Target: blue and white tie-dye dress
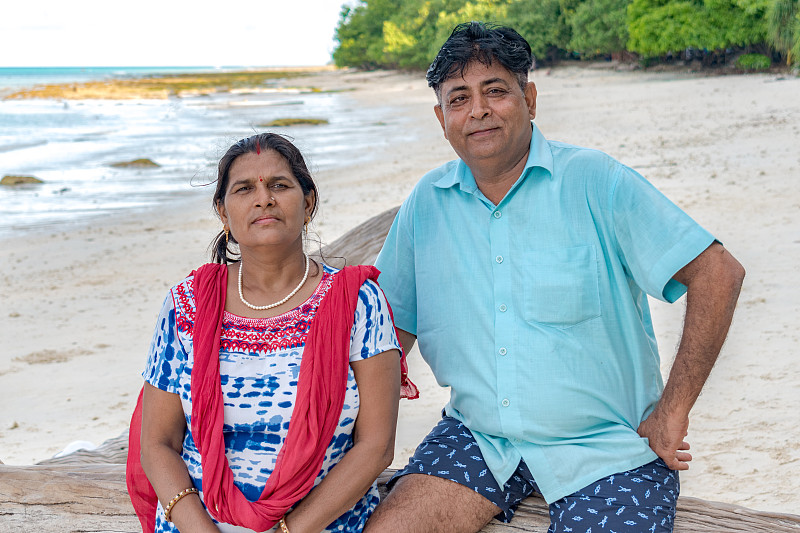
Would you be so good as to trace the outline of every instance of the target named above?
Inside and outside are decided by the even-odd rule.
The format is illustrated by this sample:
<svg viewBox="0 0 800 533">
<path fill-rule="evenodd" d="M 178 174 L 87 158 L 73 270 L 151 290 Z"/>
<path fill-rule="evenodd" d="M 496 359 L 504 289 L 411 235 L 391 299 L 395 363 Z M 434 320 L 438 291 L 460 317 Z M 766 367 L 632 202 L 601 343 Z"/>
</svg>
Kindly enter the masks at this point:
<svg viewBox="0 0 800 533">
<path fill-rule="evenodd" d="M 335 269 L 325 266 L 322 279 L 312 296 L 300 306 L 284 314 L 271 318 L 251 319 L 224 312 L 220 353 L 221 386 L 224 398 L 224 434 L 227 458 L 234 476 L 235 484 L 250 502 L 258 499 L 275 464 L 278 453 L 285 440 L 294 403 L 299 370 L 308 331 L 319 306 L 331 286 Z M 200 456 L 191 435 L 191 408 L 190 379 L 193 362 L 192 337 L 195 315 L 193 280 L 190 276 L 170 290 L 160 314 L 150 349 L 148 364 L 143 376 L 148 383 L 162 390 L 180 395 L 188 429 L 184 438 L 182 456 L 195 486 L 202 491 L 202 478 Z M 383 293 L 373 281 L 368 280 L 361 287 L 351 335 L 350 361 L 363 360 L 399 346 Z M 315 486 L 352 446 L 352 434 L 359 407 L 359 395 L 352 369 L 350 369 L 345 400 L 339 423 L 327 452 Z M 372 488 L 349 510 L 331 524 L 326 532 L 360 532 L 379 499 L 375 483 Z M 155 532 L 178 532 L 176 527 L 164 519 L 163 508 L 158 505 Z M 222 532 L 248 532 L 252 530 L 226 524 L 218 524 Z"/>
</svg>

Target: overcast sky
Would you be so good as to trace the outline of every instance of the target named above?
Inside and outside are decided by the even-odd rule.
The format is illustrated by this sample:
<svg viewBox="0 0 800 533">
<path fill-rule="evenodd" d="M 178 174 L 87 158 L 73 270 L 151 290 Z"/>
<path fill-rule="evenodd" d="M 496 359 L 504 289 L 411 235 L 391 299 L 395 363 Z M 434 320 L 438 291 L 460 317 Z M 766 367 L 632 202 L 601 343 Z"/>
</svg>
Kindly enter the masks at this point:
<svg viewBox="0 0 800 533">
<path fill-rule="evenodd" d="M 348 0 L 241 0 L 237 1 L 137 0 L 130 1 L 94 0 L 4 0 L 0 15 L 0 67 L 20 66 L 294 66 L 324 65 L 329 62 L 334 43 L 333 36 L 342 4 Z"/>
</svg>

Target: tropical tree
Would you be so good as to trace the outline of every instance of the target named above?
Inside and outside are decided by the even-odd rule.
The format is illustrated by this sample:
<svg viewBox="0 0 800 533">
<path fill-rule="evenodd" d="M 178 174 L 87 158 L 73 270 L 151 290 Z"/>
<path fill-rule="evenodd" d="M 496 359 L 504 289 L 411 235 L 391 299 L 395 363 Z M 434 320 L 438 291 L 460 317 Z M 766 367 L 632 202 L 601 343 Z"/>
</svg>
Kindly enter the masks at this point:
<svg viewBox="0 0 800 533">
<path fill-rule="evenodd" d="M 775 49 L 786 56 L 787 64 L 800 63 L 800 0 L 775 0 L 769 7 L 767 14 L 767 34 L 769 41 Z"/>
<path fill-rule="evenodd" d="M 605 55 L 625 50 L 628 39 L 628 33 L 626 19 L 628 5 L 632 2 L 629 0 L 586 0 L 577 6 L 570 19 L 571 30 L 570 49 L 578 52 L 584 57 L 590 58 L 600 55 Z"/>
<path fill-rule="evenodd" d="M 529 43 L 537 61 L 543 61 L 554 60 L 566 53 L 569 48 L 572 33 L 572 29 L 569 19 L 581 0 L 509 0 L 507 11 L 507 23 L 518 31 Z"/>
<path fill-rule="evenodd" d="M 339 43 L 333 53 L 334 63 L 338 66 L 351 66 L 371 68 L 384 65 L 383 48 L 383 23 L 397 10 L 394 2 L 387 0 L 360 0 L 355 6 L 347 5 L 343 6 L 335 33 L 334 38 Z"/>
<path fill-rule="evenodd" d="M 771 0 L 633 0 L 628 8 L 627 22 L 629 34 L 628 49 L 649 57 L 657 56 L 690 48 L 705 50 L 718 50 L 733 46 L 741 47 L 762 43 L 766 40 L 765 13 Z"/>
</svg>

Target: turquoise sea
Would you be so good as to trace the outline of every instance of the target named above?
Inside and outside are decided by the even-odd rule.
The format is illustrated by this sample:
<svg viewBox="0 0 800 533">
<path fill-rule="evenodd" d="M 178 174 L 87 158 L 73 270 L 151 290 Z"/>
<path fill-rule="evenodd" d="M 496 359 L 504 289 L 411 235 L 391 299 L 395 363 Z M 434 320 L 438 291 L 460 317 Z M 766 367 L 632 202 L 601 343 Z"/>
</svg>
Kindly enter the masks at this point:
<svg viewBox="0 0 800 533">
<path fill-rule="evenodd" d="M 215 179 L 215 164 L 230 144 L 263 129 L 257 125 L 281 117 L 325 118 L 328 125 L 272 129 L 291 136 L 307 158 L 313 172 L 370 158 L 370 146 L 390 141 L 380 123 L 391 116 L 391 108 L 363 110 L 347 92 L 329 93 L 311 91 L 307 88 L 283 89 L 268 85 L 253 91 L 156 100 L 20 100 L 3 98 L 16 89 L 44 83 L 65 83 L 166 73 L 209 71 L 217 68 L 184 67 L 132 68 L 115 67 L 79 68 L 0 68 L 0 175 L 31 175 L 43 180 L 43 184 L 0 188 L 0 237 L 17 231 L 45 230 L 122 210 L 145 208 L 191 194 L 209 194 L 202 185 Z M 161 166 L 151 169 L 113 168 L 112 163 L 147 157 Z M 243 70 L 231 66 L 225 70 Z"/>
</svg>

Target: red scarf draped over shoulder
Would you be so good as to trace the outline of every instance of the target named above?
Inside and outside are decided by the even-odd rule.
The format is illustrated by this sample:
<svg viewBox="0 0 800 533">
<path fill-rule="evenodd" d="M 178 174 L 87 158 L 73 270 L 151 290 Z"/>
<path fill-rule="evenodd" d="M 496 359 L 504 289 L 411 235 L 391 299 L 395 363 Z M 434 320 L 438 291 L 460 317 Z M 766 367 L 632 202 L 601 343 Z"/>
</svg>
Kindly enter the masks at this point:
<svg viewBox="0 0 800 533">
<path fill-rule="evenodd" d="M 226 457 L 223 433 L 223 404 L 218 355 L 227 287 L 227 269 L 226 265 L 206 264 L 193 272 L 196 315 L 193 333 L 194 362 L 191 379 L 192 412 L 191 417 L 191 433 L 201 456 L 203 495 L 207 509 L 218 521 L 245 527 L 257 531 L 268 531 L 298 501 L 310 491 L 319 472 L 328 446 L 338 424 L 345 397 L 349 362 L 350 334 L 361 285 L 368 279 L 377 280 L 378 270 L 370 266 L 349 266 L 336 273 L 331 287 L 321 303 L 311 324 L 301 362 L 295 403 L 287 436 L 259 500 L 250 503 L 234 484 L 234 478 Z M 129 493 L 144 533 L 153 533 L 158 498 L 140 466 L 141 411 L 142 392 L 131 420 L 126 476 Z M 401 364 L 402 378 L 401 397 L 418 398 L 417 389 L 407 377 L 407 364 L 403 353 Z"/>
</svg>

